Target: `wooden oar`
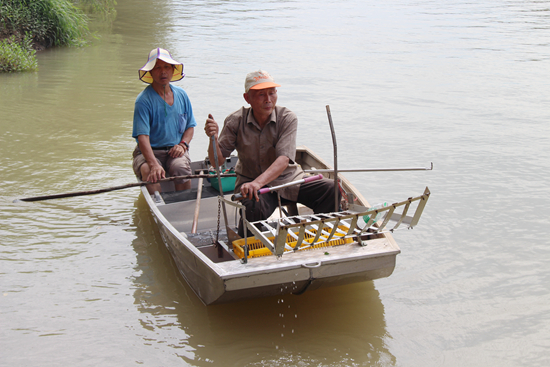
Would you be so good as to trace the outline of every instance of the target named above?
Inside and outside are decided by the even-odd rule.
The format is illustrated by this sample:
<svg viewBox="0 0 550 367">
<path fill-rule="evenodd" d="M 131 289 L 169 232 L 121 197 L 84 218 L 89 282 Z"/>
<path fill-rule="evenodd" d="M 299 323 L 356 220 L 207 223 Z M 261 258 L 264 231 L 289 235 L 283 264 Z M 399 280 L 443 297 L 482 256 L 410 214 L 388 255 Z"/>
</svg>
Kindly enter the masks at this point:
<svg viewBox="0 0 550 367">
<path fill-rule="evenodd" d="M 140 186 L 151 184 L 152 182 L 141 181 L 139 182 L 107 188 L 88 191 L 75 192 L 51 195 L 33 197 L 17 199 L 12 202 L 17 202 L 21 201 L 30 202 L 39 201 L 62 198 L 71 197 L 90 195 L 119 190 Z M 213 178 L 217 177 L 216 175 L 204 174 L 199 174 L 197 175 L 189 175 L 177 176 L 161 179 L 157 182 L 163 182 L 172 181 L 178 179 L 208 178 Z M 221 174 L 222 177 L 236 177 L 236 174 Z"/>
</svg>

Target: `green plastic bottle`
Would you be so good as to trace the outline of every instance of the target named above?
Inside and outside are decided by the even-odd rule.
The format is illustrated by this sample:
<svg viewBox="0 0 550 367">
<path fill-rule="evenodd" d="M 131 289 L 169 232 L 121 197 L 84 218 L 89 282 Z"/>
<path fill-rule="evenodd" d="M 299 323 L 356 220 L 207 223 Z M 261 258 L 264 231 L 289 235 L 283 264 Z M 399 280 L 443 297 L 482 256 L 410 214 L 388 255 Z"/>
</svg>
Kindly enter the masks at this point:
<svg viewBox="0 0 550 367">
<path fill-rule="evenodd" d="M 383 202 L 383 203 L 375 205 L 369 208 L 369 210 L 380 209 L 388 206 L 388 204 L 387 202 Z M 378 213 L 374 219 L 373 223 L 371 225 L 375 223 L 380 219 L 383 214 L 381 211 L 380 213 Z M 370 219 L 370 215 L 366 215 L 362 217 L 365 223 L 368 223 Z"/>
</svg>

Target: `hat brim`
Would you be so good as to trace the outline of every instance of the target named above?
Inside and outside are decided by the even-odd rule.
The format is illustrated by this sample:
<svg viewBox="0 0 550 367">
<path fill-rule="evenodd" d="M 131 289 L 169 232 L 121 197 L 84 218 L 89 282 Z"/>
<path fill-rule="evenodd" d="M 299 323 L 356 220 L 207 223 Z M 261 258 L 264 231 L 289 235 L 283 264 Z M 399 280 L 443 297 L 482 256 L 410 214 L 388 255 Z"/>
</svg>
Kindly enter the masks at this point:
<svg viewBox="0 0 550 367">
<path fill-rule="evenodd" d="M 172 77 L 171 82 L 178 81 L 184 78 L 185 74 L 183 72 L 183 65 L 181 64 L 175 64 L 174 72 Z M 140 68 L 139 73 L 139 79 L 146 83 L 151 84 L 153 83 L 153 79 L 151 74 L 149 70 L 141 70 Z"/>
<path fill-rule="evenodd" d="M 253 86 L 248 89 L 253 90 L 258 90 L 271 88 L 275 87 L 279 87 L 282 86 L 273 82 L 263 82 L 265 83 L 260 83 Z"/>
</svg>

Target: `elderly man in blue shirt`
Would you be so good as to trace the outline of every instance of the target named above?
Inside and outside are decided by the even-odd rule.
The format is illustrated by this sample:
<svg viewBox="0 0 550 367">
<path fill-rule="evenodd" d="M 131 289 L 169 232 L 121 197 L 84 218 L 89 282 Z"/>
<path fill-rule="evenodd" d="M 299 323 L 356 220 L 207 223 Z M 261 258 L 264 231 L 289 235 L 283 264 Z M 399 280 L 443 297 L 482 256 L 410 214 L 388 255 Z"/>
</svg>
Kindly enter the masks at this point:
<svg viewBox="0 0 550 367">
<path fill-rule="evenodd" d="M 196 123 L 188 96 L 183 88 L 170 84 L 170 82 L 180 80 L 185 76 L 182 63 L 175 61 L 167 50 L 160 48 L 156 48 L 150 52 L 147 63 L 139 71 L 139 79 L 149 84 L 137 97 L 135 104 L 132 136 L 136 139 L 137 146 L 133 154 L 133 168 L 136 175 L 139 179 L 155 183 L 147 186 L 149 193 L 160 192 L 160 185 L 158 181 L 166 176 L 166 171 L 171 176 L 182 176 L 191 174 L 189 151 L 189 145 L 193 136 Z M 187 179 L 178 179 L 174 181 L 176 190 L 191 189 L 191 181 Z"/>
</svg>

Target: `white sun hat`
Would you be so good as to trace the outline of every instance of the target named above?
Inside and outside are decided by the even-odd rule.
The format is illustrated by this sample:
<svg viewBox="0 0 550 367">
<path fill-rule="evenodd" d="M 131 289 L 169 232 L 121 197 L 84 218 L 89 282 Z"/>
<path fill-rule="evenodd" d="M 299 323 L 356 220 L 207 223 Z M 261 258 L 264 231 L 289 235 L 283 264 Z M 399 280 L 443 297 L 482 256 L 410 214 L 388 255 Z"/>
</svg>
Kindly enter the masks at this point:
<svg viewBox="0 0 550 367">
<path fill-rule="evenodd" d="M 167 63 L 174 65 L 174 72 L 171 81 L 177 81 L 182 79 L 185 75 L 183 72 L 183 64 L 173 59 L 171 55 L 167 50 L 161 48 L 157 48 L 152 50 L 149 54 L 148 60 L 146 64 L 139 70 L 139 79 L 146 83 L 150 84 L 154 81 L 150 73 L 150 72 L 154 67 L 156 63 L 157 59 L 159 59 Z"/>
</svg>

